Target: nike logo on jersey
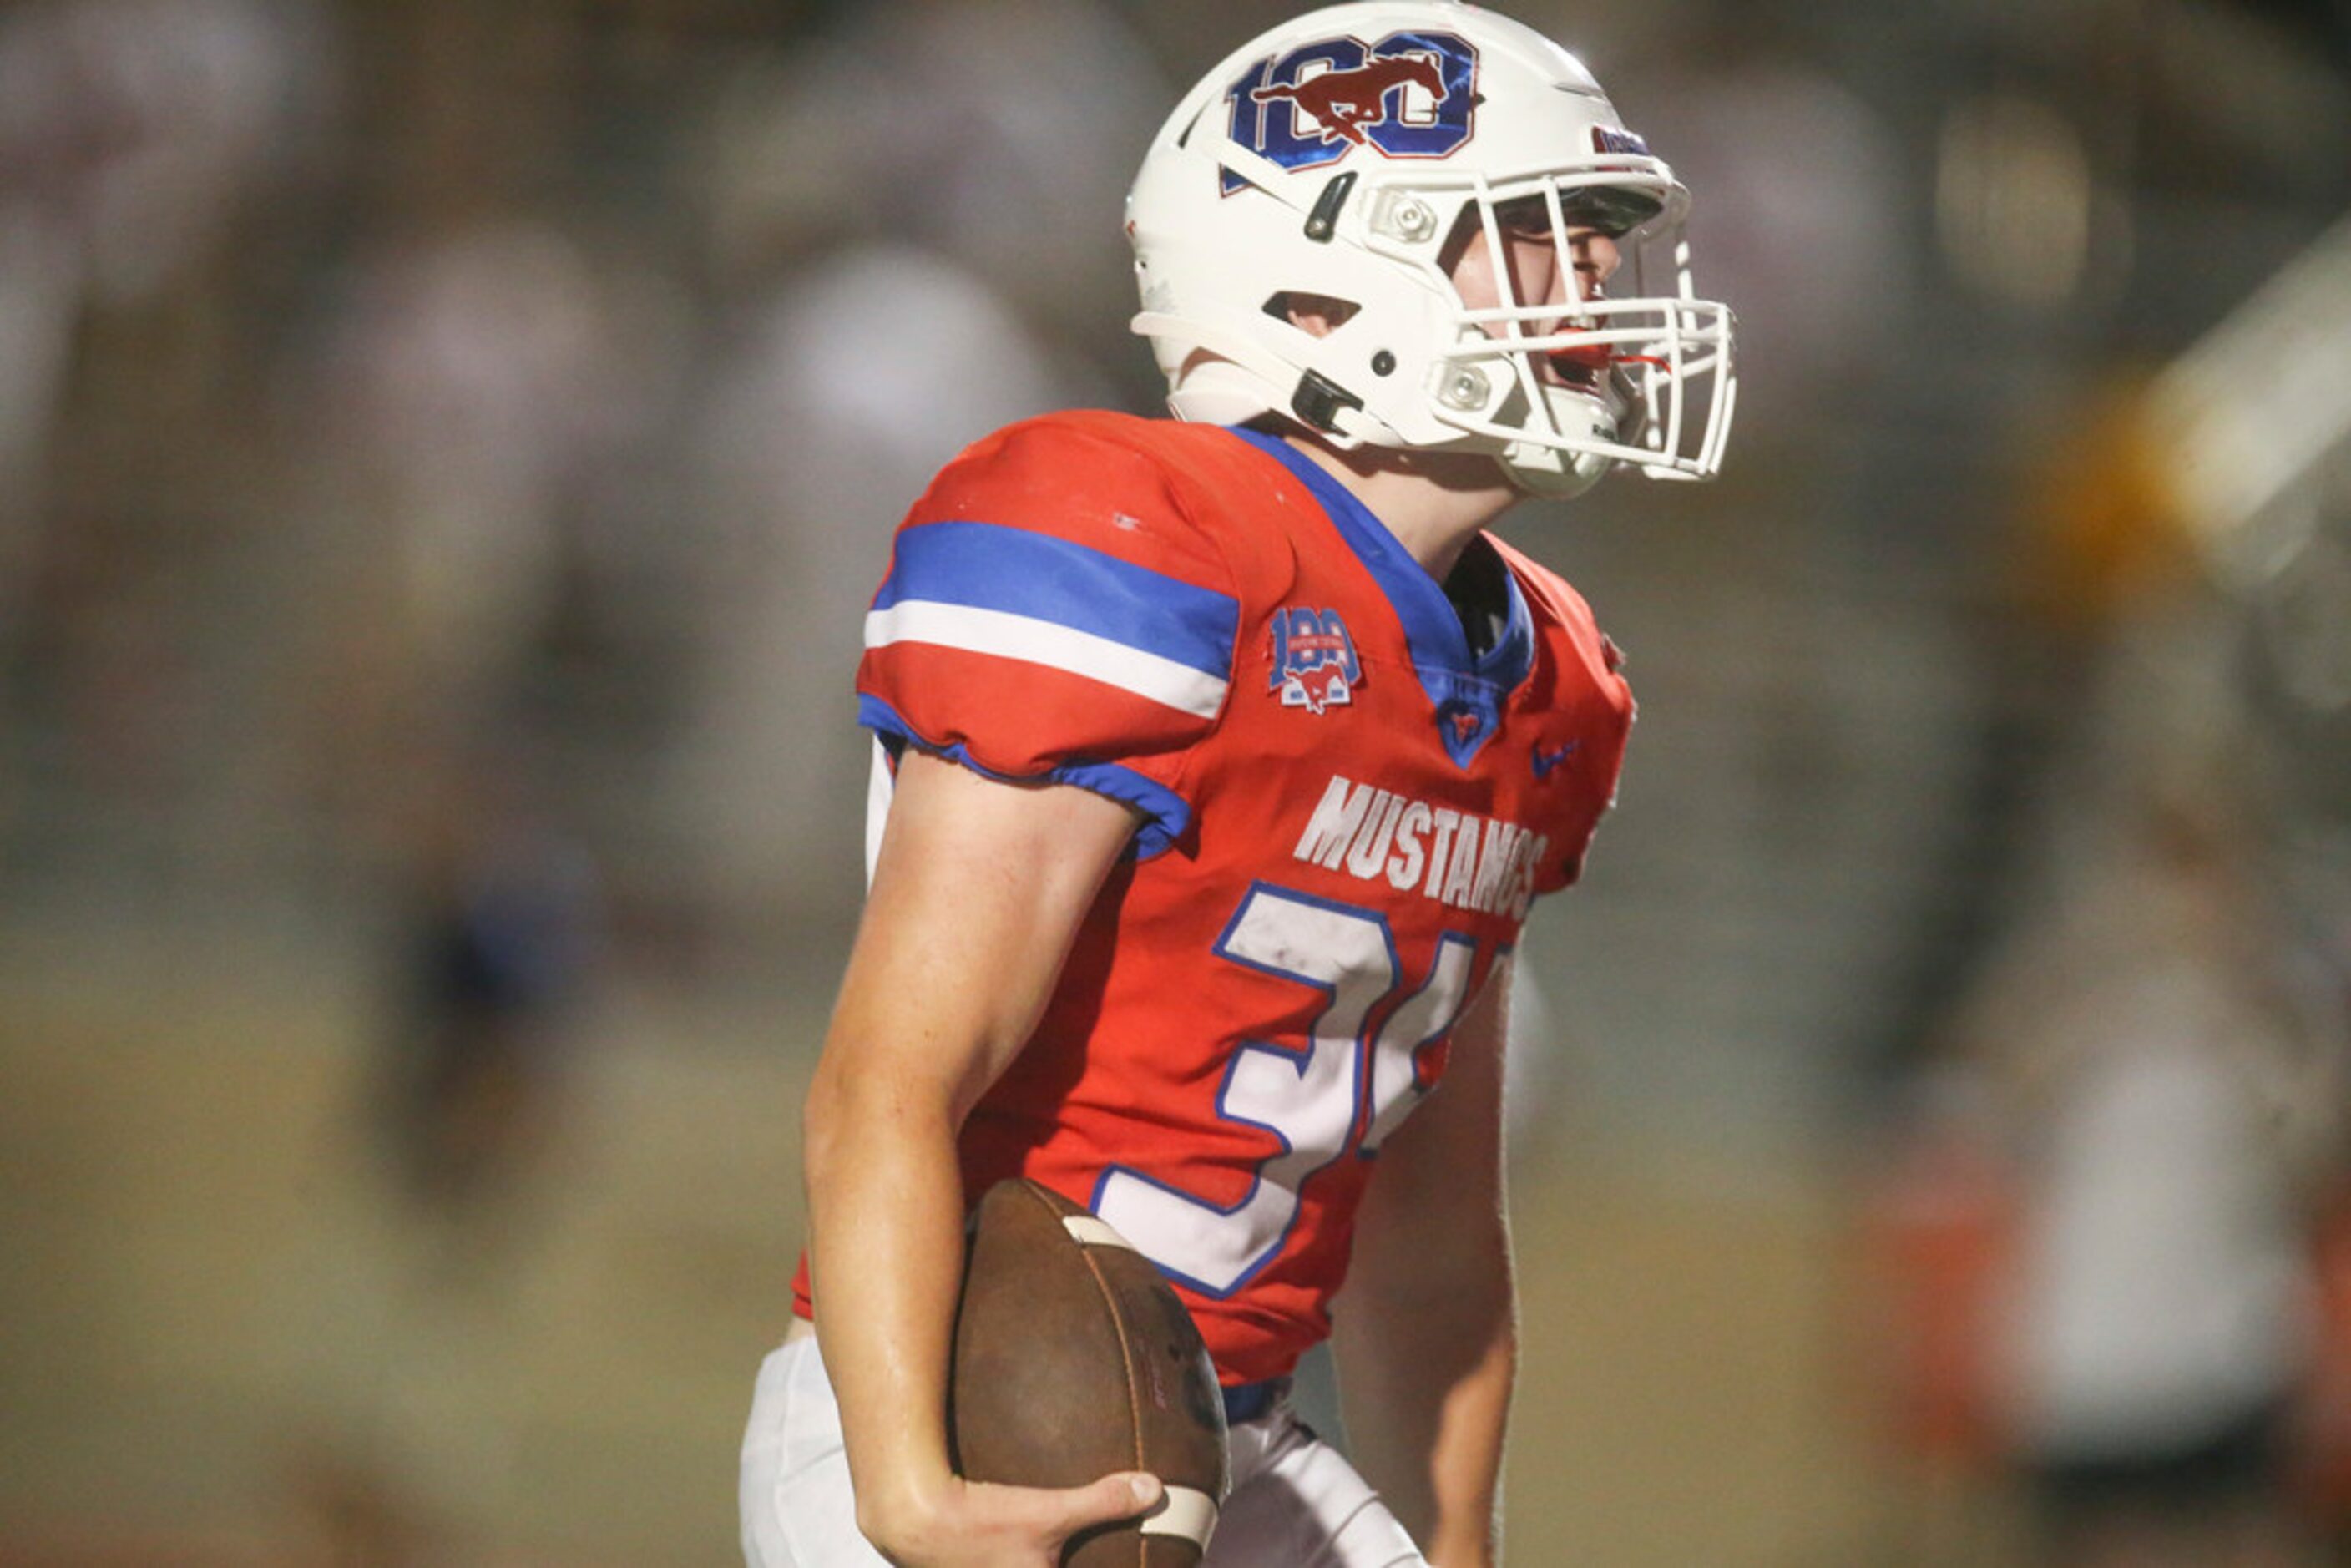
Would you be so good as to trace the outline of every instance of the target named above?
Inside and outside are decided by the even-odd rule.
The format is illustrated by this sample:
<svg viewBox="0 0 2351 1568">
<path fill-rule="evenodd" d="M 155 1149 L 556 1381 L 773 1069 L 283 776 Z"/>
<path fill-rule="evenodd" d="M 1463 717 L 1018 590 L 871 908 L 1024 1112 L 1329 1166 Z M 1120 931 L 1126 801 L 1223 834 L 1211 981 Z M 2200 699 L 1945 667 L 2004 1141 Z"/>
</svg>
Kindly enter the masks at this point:
<svg viewBox="0 0 2351 1568">
<path fill-rule="evenodd" d="M 1547 838 L 1518 825 L 1415 800 L 1333 775 L 1292 853 L 1295 859 L 1369 881 L 1383 878 L 1399 891 L 1415 890 L 1452 907 L 1523 918 L 1532 896 L 1536 867 L 1548 849 Z"/>
<path fill-rule="evenodd" d="M 1539 780 L 1545 779 L 1562 763 L 1577 749 L 1578 742 L 1571 741 L 1552 749 L 1546 749 L 1539 746 L 1532 750 L 1531 758 L 1533 775 Z"/>
</svg>

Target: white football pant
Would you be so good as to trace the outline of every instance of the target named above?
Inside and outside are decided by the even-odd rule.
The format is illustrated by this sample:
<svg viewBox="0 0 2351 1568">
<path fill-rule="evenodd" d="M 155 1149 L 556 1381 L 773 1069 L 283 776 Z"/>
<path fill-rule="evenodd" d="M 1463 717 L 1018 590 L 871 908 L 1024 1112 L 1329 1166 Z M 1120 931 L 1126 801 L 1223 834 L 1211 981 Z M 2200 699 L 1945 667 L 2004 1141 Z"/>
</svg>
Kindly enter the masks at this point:
<svg viewBox="0 0 2351 1568">
<path fill-rule="evenodd" d="M 1285 1399 L 1266 1416 L 1230 1429 L 1232 1487 L 1210 1542 L 1202 1568 L 1427 1568 L 1426 1560 L 1376 1494 L 1342 1455 L 1297 1421 Z M 739 1492 L 743 1547 L 747 1568 L 888 1568 L 858 1531 L 835 1398 L 813 1336 L 799 1336 L 768 1356 L 760 1369 L 742 1451 Z"/>
</svg>

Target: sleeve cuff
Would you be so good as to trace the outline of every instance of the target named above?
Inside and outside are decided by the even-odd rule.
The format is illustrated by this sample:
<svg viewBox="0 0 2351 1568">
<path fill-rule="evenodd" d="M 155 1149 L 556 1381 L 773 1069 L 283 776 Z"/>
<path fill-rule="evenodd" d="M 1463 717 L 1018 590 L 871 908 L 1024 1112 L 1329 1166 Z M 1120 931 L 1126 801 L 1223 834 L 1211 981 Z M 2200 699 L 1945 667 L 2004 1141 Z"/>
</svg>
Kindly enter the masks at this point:
<svg viewBox="0 0 2351 1568">
<path fill-rule="evenodd" d="M 966 741 L 943 744 L 921 734 L 888 704 L 870 695 L 859 695 L 860 724 L 874 732 L 894 754 L 905 745 L 952 761 L 987 778 L 1011 782 L 1052 782 L 1075 786 L 1125 804 L 1144 814 L 1133 842 L 1135 860 L 1147 861 L 1170 849 L 1188 830 L 1192 808 L 1177 792 L 1128 767 L 1107 761 L 1071 760 L 1038 773 L 1012 774 L 991 768 L 974 758 Z"/>
</svg>

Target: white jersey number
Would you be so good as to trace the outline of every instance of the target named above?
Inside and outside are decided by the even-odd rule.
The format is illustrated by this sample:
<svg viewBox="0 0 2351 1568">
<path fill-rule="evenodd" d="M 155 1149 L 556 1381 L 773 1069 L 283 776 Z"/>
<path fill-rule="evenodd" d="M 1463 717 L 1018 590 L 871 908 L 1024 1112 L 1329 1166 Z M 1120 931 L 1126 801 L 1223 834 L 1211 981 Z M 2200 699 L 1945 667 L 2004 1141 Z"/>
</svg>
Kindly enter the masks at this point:
<svg viewBox="0 0 2351 1568">
<path fill-rule="evenodd" d="M 1468 937 L 1444 936 L 1427 977 L 1365 1042 L 1365 1024 L 1401 977 L 1392 934 L 1379 914 L 1259 883 L 1253 887 L 1215 949 L 1221 957 L 1324 991 L 1329 999 L 1304 1042 L 1249 1041 L 1235 1051 L 1217 1100 L 1219 1115 L 1273 1133 L 1283 1147 L 1260 1164 L 1251 1190 L 1236 1207 L 1223 1209 L 1124 1167 L 1111 1167 L 1097 1191 L 1096 1212 L 1149 1257 L 1204 1294 L 1228 1296 L 1280 1252 L 1297 1214 L 1300 1186 L 1308 1176 L 1356 1148 L 1374 1150 L 1426 1092 L 1416 1082 L 1415 1055 L 1452 1028 L 1465 1003 L 1476 950 Z"/>
</svg>

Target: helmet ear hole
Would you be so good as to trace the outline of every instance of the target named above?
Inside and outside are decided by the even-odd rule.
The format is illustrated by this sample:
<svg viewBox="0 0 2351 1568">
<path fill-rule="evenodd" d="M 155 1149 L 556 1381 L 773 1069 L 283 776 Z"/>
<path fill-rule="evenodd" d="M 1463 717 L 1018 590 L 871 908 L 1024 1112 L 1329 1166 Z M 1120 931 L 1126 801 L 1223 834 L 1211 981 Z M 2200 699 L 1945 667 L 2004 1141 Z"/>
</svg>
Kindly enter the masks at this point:
<svg viewBox="0 0 2351 1568">
<path fill-rule="evenodd" d="M 1361 303 L 1335 297 L 1302 291 L 1282 290 L 1270 295 L 1261 308 L 1265 314 L 1319 338 L 1336 330 L 1361 311 Z"/>
</svg>

